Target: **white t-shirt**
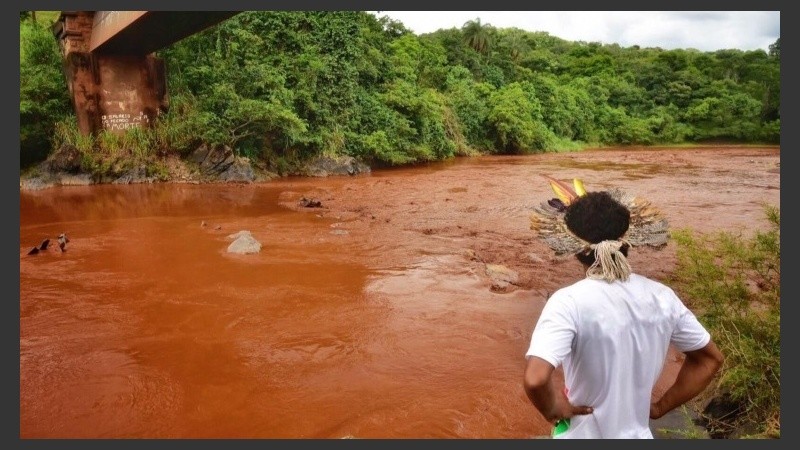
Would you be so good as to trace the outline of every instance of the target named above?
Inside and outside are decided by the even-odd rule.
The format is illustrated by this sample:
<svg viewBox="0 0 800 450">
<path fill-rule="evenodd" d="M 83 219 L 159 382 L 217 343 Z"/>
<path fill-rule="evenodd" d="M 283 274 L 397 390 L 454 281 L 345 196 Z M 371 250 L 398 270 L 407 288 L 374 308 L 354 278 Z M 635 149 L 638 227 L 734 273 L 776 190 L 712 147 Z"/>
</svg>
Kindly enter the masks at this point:
<svg viewBox="0 0 800 450">
<path fill-rule="evenodd" d="M 632 273 L 628 280 L 609 283 L 602 280 L 584 279 L 555 292 L 546 303 L 532 335 L 531 344 L 525 357 L 538 356 L 556 367 L 562 364 L 570 402 L 574 405 L 593 407 L 593 414 L 572 416 L 568 431 L 556 437 L 561 438 L 653 438 L 648 424 L 652 390 L 662 370 L 670 342 L 682 352 L 700 349 L 710 341 L 710 335 L 672 290 L 661 283 Z"/>
</svg>

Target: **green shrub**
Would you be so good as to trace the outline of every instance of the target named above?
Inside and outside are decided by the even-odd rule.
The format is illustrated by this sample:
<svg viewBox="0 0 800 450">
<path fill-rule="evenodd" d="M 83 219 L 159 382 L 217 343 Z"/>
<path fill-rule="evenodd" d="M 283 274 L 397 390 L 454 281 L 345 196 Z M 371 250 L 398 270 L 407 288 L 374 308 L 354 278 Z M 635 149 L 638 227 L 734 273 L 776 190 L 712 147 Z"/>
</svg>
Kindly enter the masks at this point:
<svg viewBox="0 0 800 450">
<path fill-rule="evenodd" d="M 780 211 L 777 207 L 765 206 L 765 211 L 771 227 L 768 231 L 756 231 L 752 237 L 726 232 L 700 237 L 685 229 L 672 234 L 678 245 L 678 266 L 675 273 L 675 285 L 709 331 L 726 358 L 715 392 L 738 405 L 739 414 L 715 425 L 728 430 L 753 430 L 751 437 L 780 437 Z"/>
<path fill-rule="evenodd" d="M 66 83 L 62 68 L 62 60 L 57 43 L 48 27 L 41 23 L 26 20 L 20 23 L 20 160 L 22 168 L 44 160 L 51 150 L 51 139 L 55 130 L 55 123 L 71 110 L 71 106 Z"/>
</svg>

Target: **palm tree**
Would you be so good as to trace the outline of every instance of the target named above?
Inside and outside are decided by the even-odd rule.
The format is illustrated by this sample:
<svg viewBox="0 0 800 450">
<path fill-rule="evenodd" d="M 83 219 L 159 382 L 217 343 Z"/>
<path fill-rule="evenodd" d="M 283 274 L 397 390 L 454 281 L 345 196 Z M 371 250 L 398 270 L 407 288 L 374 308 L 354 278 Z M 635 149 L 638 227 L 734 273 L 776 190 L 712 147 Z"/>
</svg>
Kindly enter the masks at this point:
<svg viewBox="0 0 800 450">
<path fill-rule="evenodd" d="M 462 27 L 462 32 L 464 37 L 464 41 L 477 52 L 485 55 L 488 51 L 491 45 L 491 39 L 489 35 L 488 29 L 490 25 L 482 25 L 480 18 L 475 18 L 477 19 L 466 22 Z"/>
<path fill-rule="evenodd" d="M 514 63 L 518 63 L 523 55 L 530 51 L 530 48 L 526 42 L 523 33 L 519 32 L 516 30 L 511 30 L 504 36 L 504 45 L 508 51 L 511 58 Z"/>
</svg>

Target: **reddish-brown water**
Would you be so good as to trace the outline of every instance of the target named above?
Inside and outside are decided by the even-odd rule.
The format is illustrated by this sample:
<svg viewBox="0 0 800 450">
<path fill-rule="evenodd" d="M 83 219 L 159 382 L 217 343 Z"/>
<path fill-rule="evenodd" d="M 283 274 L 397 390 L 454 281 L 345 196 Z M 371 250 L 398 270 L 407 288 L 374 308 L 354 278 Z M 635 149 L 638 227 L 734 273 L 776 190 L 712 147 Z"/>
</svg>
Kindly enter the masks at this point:
<svg viewBox="0 0 800 450">
<path fill-rule="evenodd" d="M 20 437 L 25 438 L 525 438 L 548 433 L 550 427 L 528 401 L 522 389 L 523 356 L 539 313 L 550 292 L 583 276 L 579 264 L 571 259 L 557 259 L 528 229 L 532 206 L 554 195 L 540 173 L 566 180 L 581 177 L 589 191 L 618 186 L 649 199 L 666 213 L 673 227 L 708 232 L 721 230 L 749 232 L 766 226 L 762 203 L 780 206 L 779 148 L 619 149 L 514 157 L 480 157 L 352 177 L 287 179 L 252 185 L 186 184 L 68 187 L 20 192 Z M 675 244 L 661 250 L 633 249 L 630 260 L 636 272 L 663 280 L 675 269 Z M 248 229 L 264 246 L 258 255 L 227 254 L 228 235 Z M 505 292 L 493 292 L 485 264 L 500 264 L 519 273 L 519 281 Z M 656 394 L 674 379 L 680 355 L 670 354 Z M 54 240 L 49 249 L 31 257 L 26 252 L 46 238 Z M 303 208 L 297 203 L 303 197 L 321 200 L 322 208 Z M 71 238 L 63 254 L 54 243 L 61 231 Z"/>
</svg>

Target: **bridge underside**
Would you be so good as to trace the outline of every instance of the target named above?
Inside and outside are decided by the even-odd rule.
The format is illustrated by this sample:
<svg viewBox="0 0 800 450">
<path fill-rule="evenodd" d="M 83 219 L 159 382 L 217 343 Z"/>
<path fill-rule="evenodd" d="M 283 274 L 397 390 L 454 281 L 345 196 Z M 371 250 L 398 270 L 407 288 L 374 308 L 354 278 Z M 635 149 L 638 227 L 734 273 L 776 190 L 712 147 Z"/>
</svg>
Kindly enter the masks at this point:
<svg viewBox="0 0 800 450">
<path fill-rule="evenodd" d="M 156 117 L 168 107 L 164 61 L 155 56 L 154 52 L 237 14 L 237 12 L 213 11 L 64 11 L 52 28 L 59 43 L 64 59 L 64 71 L 80 130 L 86 135 L 101 131 L 122 133 L 131 128 L 147 127 L 154 123 Z"/>
<path fill-rule="evenodd" d="M 108 54 L 145 55 L 165 47 L 209 27 L 217 24 L 239 13 L 235 11 L 99 11 L 95 13 L 89 51 Z"/>
</svg>

